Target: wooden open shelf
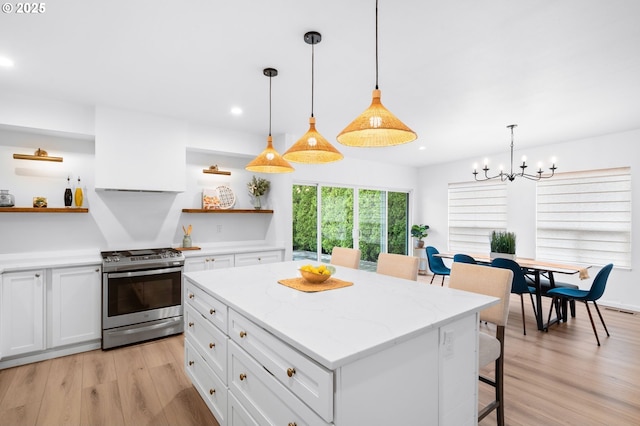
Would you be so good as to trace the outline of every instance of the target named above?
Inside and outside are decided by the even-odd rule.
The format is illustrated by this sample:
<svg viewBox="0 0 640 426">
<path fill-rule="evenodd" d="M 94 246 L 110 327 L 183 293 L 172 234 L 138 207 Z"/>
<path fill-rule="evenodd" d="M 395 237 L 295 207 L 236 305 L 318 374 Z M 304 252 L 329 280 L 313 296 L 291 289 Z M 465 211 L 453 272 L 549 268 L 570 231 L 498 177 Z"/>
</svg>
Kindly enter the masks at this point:
<svg viewBox="0 0 640 426">
<path fill-rule="evenodd" d="M 261 210 L 253 209 L 182 209 L 182 212 L 187 213 L 212 213 L 216 214 L 231 213 L 248 214 L 248 213 L 271 214 L 275 211 L 265 209 Z"/>
<path fill-rule="evenodd" d="M 88 213 L 88 208 L 67 207 L 55 208 L 48 207 L 44 208 L 22 207 L 0 207 L 0 213 Z"/>
</svg>

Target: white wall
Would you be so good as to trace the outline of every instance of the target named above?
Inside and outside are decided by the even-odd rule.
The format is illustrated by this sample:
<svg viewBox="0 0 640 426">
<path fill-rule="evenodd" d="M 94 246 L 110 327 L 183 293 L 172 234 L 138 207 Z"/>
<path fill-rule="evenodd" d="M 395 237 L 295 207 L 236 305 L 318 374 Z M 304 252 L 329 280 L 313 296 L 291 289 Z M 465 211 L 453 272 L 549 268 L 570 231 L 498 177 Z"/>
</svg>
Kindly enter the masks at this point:
<svg viewBox="0 0 640 426">
<path fill-rule="evenodd" d="M 538 158 L 542 159 L 556 156 L 560 173 L 564 172 L 630 166 L 632 171 L 632 208 L 633 216 L 632 241 L 640 241 L 640 237 L 638 224 L 640 220 L 640 173 L 640 158 L 637 154 L 637 145 L 640 140 L 640 130 L 624 132 L 523 150 L 514 150 L 514 158 L 519 159 L 525 153 L 535 166 Z M 447 250 L 448 236 L 447 202 L 448 198 L 447 186 L 449 182 L 460 182 L 472 180 L 472 164 L 481 162 L 482 158 L 473 158 L 440 165 L 424 167 L 419 170 L 418 216 L 416 221 L 430 225 L 430 232 L 426 242 L 442 250 Z M 516 232 L 518 236 L 517 252 L 520 257 L 535 257 L 535 183 L 527 180 L 517 179 L 508 184 L 508 229 Z M 610 277 L 605 294 L 601 300 L 603 304 L 636 311 L 640 311 L 640 288 L 637 284 L 640 280 L 640 257 L 636 250 L 632 254 L 632 270 L 623 270 L 615 268 Z M 493 164 L 503 163 L 508 165 L 509 157 L 508 145 L 504 147 L 506 151 L 497 153 L 487 153 Z M 580 281 L 575 277 L 561 276 L 559 280 L 576 283 L 582 288 L 590 286 L 592 280 Z M 590 268 L 590 274 L 593 278 L 600 268 Z"/>
</svg>

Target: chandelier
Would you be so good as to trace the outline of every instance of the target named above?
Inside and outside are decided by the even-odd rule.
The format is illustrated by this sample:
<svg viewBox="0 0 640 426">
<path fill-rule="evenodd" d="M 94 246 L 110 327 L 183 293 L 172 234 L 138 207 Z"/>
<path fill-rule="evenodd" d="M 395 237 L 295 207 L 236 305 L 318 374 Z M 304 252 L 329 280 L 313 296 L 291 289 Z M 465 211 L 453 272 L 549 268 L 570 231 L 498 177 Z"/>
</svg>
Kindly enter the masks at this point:
<svg viewBox="0 0 640 426">
<path fill-rule="evenodd" d="M 486 158 L 482 170 L 484 173 L 484 177 L 478 178 L 477 164 L 474 165 L 473 175 L 476 181 L 484 181 L 499 178 L 503 182 L 507 180 L 514 181 L 517 176 L 536 181 L 543 179 L 551 178 L 554 174 L 557 168 L 555 165 L 555 160 L 552 160 L 552 165 L 549 169 L 552 173 L 544 176 L 541 163 L 539 164 L 538 169 L 534 174 L 525 173 L 525 169 L 528 167 L 526 163 L 526 156 L 522 156 L 522 163 L 518 166 L 522 171 L 518 173 L 514 173 L 513 150 L 514 150 L 513 133 L 513 129 L 518 126 L 515 124 L 505 126 L 511 130 L 511 136 L 510 155 L 511 165 L 510 172 L 506 174 L 501 164 L 499 173 L 493 176 L 489 176 L 488 160 Z"/>
</svg>

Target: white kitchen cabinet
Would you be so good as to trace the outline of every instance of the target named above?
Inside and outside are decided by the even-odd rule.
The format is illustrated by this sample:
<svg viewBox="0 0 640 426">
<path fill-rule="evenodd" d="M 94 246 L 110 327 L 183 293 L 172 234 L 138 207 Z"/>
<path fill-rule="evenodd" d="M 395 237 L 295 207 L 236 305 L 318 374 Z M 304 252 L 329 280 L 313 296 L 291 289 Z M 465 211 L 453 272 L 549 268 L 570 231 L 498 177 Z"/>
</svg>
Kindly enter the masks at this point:
<svg viewBox="0 0 640 426">
<path fill-rule="evenodd" d="M 234 255 L 230 254 L 222 254 L 220 255 L 201 256 L 193 257 L 189 257 L 185 259 L 185 272 L 191 272 L 208 270 L 221 268 L 234 267 Z"/>
<path fill-rule="evenodd" d="M 101 338 L 101 277 L 99 265 L 85 266 L 53 269 L 51 275 L 51 295 L 49 299 L 50 312 L 51 346 L 55 347 L 88 341 Z"/>
<path fill-rule="evenodd" d="M 282 262 L 283 258 L 283 250 L 271 250 L 269 251 L 261 251 L 255 252 L 239 253 L 235 255 L 235 266 L 237 267 L 271 263 Z"/>
<path fill-rule="evenodd" d="M 45 349 L 45 329 L 44 325 L 45 301 L 45 273 L 43 269 L 16 272 L 2 273 L 0 285 L 2 294 L 2 311 L 0 315 L 1 351 L 3 358 Z"/>
</svg>

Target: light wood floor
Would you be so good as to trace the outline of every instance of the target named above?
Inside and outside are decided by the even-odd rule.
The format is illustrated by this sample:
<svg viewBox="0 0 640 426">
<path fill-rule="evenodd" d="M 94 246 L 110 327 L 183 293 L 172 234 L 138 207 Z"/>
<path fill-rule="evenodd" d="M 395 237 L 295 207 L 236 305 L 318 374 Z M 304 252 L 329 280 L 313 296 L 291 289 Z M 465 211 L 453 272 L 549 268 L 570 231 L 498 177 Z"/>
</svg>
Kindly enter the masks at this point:
<svg viewBox="0 0 640 426">
<path fill-rule="evenodd" d="M 519 296 L 512 296 L 506 340 L 505 381 L 506 425 L 640 425 L 640 315 L 601 308 L 611 335 L 608 339 L 597 321 L 602 347 L 597 346 L 584 305 L 577 304 L 577 318 L 552 327 L 548 333 L 536 331 L 530 300 L 525 300 L 528 335 L 522 335 Z M 108 351 L 94 351 L 8 369 L 0 371 L 0 425 L 218 425 L 183 372 L 183 336 L 174 336 L 152 342 Z M 491 397 L 490 390 L 480 384 L 480 402 Z M 495 414 L 482 421 L 481 426 L 495 424 Z M 420 277 L 421 282 L 431 277 Z"/>
<path fill-rule="evenodd" d="M 208 408 L 183 372 L 183 336 L 179 335 L 142 344 L 105 351 L 98 350 L 12 368 L 0 371 L 0 425 L 161 425 L 218 425 Z"/>
<path fill-rule="evenodd" d="M 547 332 L 538 332 L 530 299 L 525 297 L 525 309 L 527 336 L 523 335 L 520 298 L 512 294 L 505 340 L 505 371 L 504 375 L 505 403 L 505 423 L 510 426 L 523 425 L 577 425 L 640 426 L 640 313 L 625 313 L 598 305 L 612 337 L 607 337 L 594 308 L 590 306 L 601 342 L 598 348 L 584 303 L 576 303 L 576 318 L 569 318 L 568 322 L 552 325 Z M 481 404 L 493 400 L 493 388 L 481 383 L 479 387 L 479 400 Z M 494 412 L 481 422 L 480 426 L 496 425 L 496 417 Z M 550 298 L 543 298 L 543 309 L 545 323 L 548 313 Z M 431 276 L 419 276 L 419 281 L 429 283 Z M 493 376 L 493 368 L 486 368 L 481 373 Z M 481 330 L 495 333 L 495 329 L 487 329 L 487 325 L 481 324 Z M 433 285 L 440 285 L 442 277 L 436 277 Z"/>
</svg>

